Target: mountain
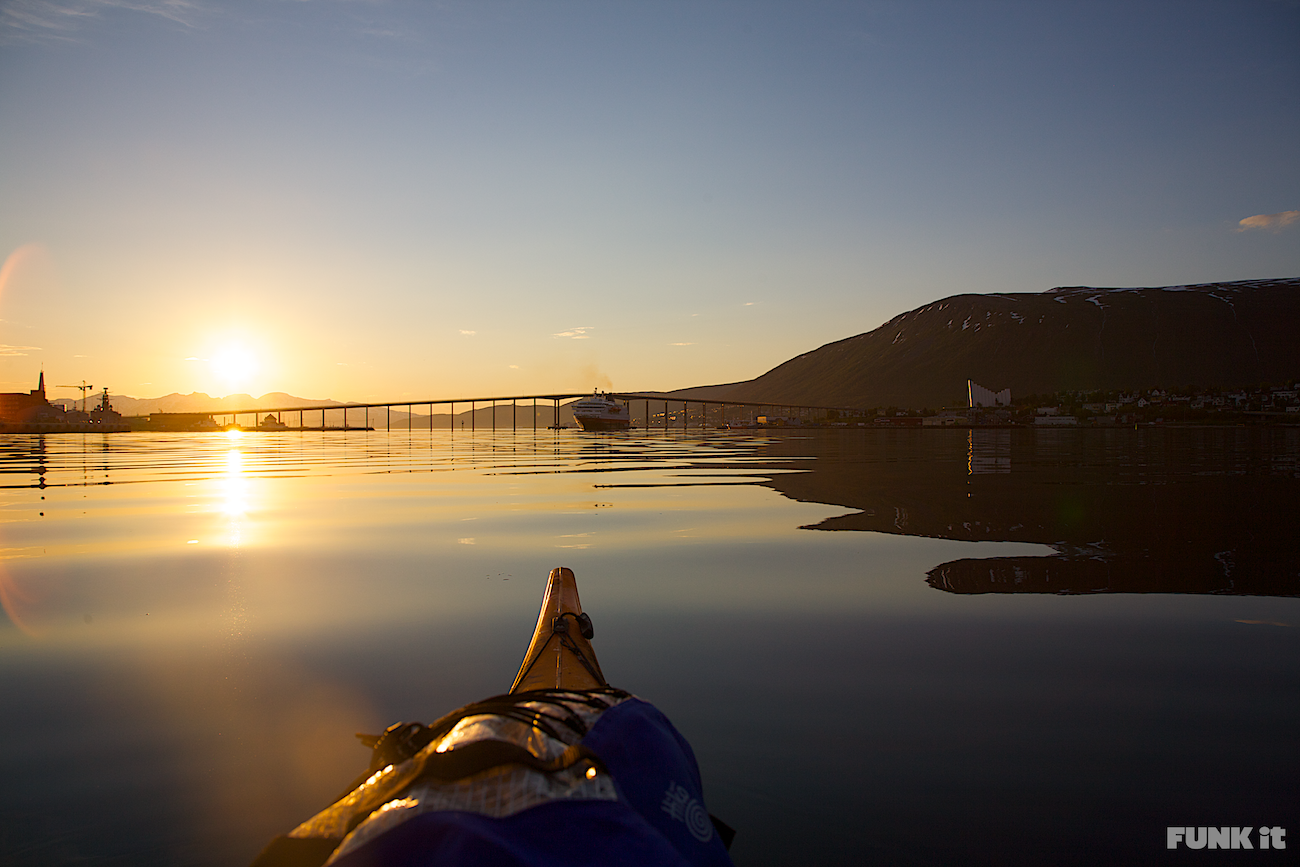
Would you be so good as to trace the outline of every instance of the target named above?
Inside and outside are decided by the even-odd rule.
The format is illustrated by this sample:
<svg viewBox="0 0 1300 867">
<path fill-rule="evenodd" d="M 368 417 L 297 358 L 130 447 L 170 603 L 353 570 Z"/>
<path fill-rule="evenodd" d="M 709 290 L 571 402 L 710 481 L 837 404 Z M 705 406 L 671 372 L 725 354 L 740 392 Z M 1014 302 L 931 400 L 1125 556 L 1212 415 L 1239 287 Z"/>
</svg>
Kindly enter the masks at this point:
<svg viewBox="0 0 1300 867">
<path fill-rule="evenodd" d="M 1194 386 L 1228 388 L 1287 382 L 1300 376 L 1300 278 L 1290 278 L 1147 288 L 1060 287 L 1043 293 L 967 294 L 951 296 L 900 315 L 872 331 L 832 343 L 790 360 L 755 379 L 733 384 L 686 389 L 673 396 L 844 406 L 918 408 L 966 405 L 968 379 L 995 391 L 1010 387 L 1014 396 L 1071 391 L 1124 390 Z"/>
<path fill-rule="evenodd" d="M 930 571 L 927 584 L 951 593 L 1210 593 L 1300 597 L 1300 535 L 1293 530 L 1300 509 L 1300 487 L 1288 473 L 1259 472 L 1273 461 L 1269 431 L 1174 432 L 1155 451 L 1142 444 L 1145 433 L 1115 431 L 1105 450 L 1079 450 L 1062 442 L 1071 460 L 1043 459 L 1050 447 L 1031 430 L 977 429 L 916 438 L 855 438 L 850 460 L 839 437 L 774 438 L 761 449 L 765 460 L 786 469 L 758 482 L 796 501 L 839 506 L 849 510 L 804 527 L 809 530 L 864 532 L 953 540 L 1032 543 L 1055 549 L 1054 556 L 988 556 L 992 551 L 941 564 Z M 1130 458 L 1143 453 L 1141 473 L 1135 473 Z"/>
</svg>

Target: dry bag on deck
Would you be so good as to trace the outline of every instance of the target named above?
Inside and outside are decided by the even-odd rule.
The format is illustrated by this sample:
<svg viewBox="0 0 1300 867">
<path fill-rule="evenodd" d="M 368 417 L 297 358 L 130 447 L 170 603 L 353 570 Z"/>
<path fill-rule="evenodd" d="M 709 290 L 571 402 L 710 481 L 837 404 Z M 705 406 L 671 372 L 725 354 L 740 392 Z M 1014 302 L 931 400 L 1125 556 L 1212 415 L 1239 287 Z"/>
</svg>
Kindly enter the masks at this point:
<svg viewBox="0 0 1300 867">
<path fill-rule="evenodd" d="M 732 863 L 726 851 L 732 832 L 707 814 L 695 757 L 686 741 L 656 708 L 619 690 L 544 690 L 498 697 L 464 708 L 427 728 L 410 758 L 377 768 L 365 781 L 327 809 L 266 848 L 254 867 L 304 867 L 326 863 L 343 867 L 479 867 L 598 865 L 721 867 Z"/>
</svg>

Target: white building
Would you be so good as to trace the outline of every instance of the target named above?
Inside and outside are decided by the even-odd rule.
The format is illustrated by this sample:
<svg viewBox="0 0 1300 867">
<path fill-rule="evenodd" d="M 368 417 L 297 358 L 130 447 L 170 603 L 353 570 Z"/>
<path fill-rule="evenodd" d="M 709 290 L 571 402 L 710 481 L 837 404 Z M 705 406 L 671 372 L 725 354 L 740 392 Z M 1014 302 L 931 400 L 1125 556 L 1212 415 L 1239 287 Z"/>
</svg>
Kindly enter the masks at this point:
<svg viewBox="0 0 1300 867">
<path fill-rule="evenodd" d="M 1011 392 L 1010 387 L 996 393 L 981 386 L 968 379 L 968 387 L 969 407 L 973 408 L 978 407 L 1011 406 Z"/>
</svg>

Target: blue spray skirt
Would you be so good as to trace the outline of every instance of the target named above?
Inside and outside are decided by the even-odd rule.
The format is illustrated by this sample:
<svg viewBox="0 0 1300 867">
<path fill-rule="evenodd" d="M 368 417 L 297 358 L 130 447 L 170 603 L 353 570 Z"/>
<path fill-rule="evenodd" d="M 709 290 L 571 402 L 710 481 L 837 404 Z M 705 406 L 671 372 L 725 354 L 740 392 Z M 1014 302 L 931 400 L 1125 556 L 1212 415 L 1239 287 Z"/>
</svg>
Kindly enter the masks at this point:
<svg viewBox="0 0 1300 867">
<path fill-rule="evenodd" d="M 519 716 L 464 713 L 444 736 L 431 738 L 414 757 L 398 765 L 387 765 L 351 794 L 266 849 L 254 867 L 323 864 L 345 867 L 430 867 L 434 865 L 559 867 L 563 865 L 674 865 L 708 867 L 732 864 L 726 848 L 732 832 L 711 818 L 705 806 L 697 763 L 689 745 L 655 706 L 624 694 L 612 706 L 589 715 L 590 725 L 580 739 L 548 727 L 563 743 L 533 727 L 521 741 Z M 508 756 L 513 749 L 534 766 L 511 761 L 508 775 L 498 772 L 492 780 L 511 779 L 504 792 L 474 792 L 474 776 L 459 782 L 446 770 L 460 755 L 491 754 L 496 748 Z M 490 737 L 492 731 L 510 731 L 513 744 Z M 521 695 L 521 708 L 536 707 Z M 552 754 L 549 766 L 540 759 Z M 528 743 L 528 754 L 518 744 Z"/>
</svg>

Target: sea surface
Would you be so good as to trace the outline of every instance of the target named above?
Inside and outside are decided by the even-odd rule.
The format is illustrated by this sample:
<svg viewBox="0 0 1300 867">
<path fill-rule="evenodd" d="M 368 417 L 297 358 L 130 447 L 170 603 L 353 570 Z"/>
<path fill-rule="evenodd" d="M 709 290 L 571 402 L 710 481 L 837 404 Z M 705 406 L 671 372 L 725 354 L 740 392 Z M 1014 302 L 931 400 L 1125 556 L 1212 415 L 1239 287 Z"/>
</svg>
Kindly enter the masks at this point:
<svg viewBox="0 0 1300 867">
<path fill-rule="evenodd" d="M 1078 864 L 1224 861 L 1283 864 L 1293 852 L 1166 852 L 1165 826 L 1286 826 L 1293 850 L 1300 838 L 1300 430 L 1255 428 L 1134 430 L 821 430 L 770 432 L 414 431 L 3 436 L 0 452 L 0 865 L 239 865 L 332 799 L 369 759 L 353 736 L 402 720 L 426 720 L 508 688 L 527 644 L 551 567 L 572 567 L 596 630 L 594 645 L 610 682 L 659 705 L 695 748 L 710 810 L 739 831 L 731 852 L 737 864 Z"/>
</svg>

